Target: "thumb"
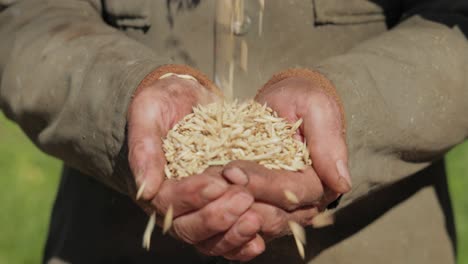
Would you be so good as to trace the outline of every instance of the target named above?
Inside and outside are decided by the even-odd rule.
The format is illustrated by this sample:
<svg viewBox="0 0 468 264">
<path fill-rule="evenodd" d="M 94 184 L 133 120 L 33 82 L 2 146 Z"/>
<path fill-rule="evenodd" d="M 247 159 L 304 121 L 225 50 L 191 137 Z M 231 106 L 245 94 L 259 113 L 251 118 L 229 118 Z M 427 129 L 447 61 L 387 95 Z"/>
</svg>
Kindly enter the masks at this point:
<svg viewBox="0 0 468 264">
<path fill-rule="evenodd" d="M 141 197 L 145 200 L 152 200 L 157 193 L 165 177 L 164 169 L 166 162 L 162 146 L 162 133 L 157 121 L 157 113 L 142 104 L 133 108 L 129 111 L 128 134 L 128 142 L 129 152 L 128 161 L 138 189 L 142 189 Z"/>
<path fill-rule="evenodd" d="M 152 200 L 156 195 L 165 177 L 164 168 L 166 163 L 162 148 L 162 142 L 160 138 L 154 137 L 137 138 L 133 140 L 129 140 L 129 148 L 130 150 L 128 159 L 130 167 L 136 182 L 137 188 L 142 190 L 141 194 L 141 198 L 145 200 Z"/>
<path fill-rule="evenodd" d="M 305 138 L 313 163 L 312 165 L 322 181 L 332 190 L 338 193 L 345 193 L 351 190 L 351 180 L 348 165 L 348 156 L 346 143 L 342 127 L 343 125 L 340 116 L 339 108 L 329 103 L 323 103 L 311 104 L 304 118 L 303 129 Z"/>
</svg>

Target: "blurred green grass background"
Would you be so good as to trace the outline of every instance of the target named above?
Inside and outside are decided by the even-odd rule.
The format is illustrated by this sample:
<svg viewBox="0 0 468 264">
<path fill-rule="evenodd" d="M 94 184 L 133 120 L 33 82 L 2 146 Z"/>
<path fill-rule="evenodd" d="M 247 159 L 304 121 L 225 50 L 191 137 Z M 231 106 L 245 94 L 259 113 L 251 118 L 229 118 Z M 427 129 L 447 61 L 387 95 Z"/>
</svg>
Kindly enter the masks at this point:
<svg viewBox="0 0 468 264">
<path fill-rule="evenodd" d="M 42 251 L 48 227 L 49 216 L 59 179 L 59 174 L 61 165 L 59 161 L 47 156 L 39 151 L 27 138 L 16 125 L 6 119 L 1 112 L 0 117 L 0 185 L 2 189 L 0 193 L 0 264 L 7 263 L 41 263 Z M 446 157 L 450 188 L 455 212 L 455 218 L 457 226 L 459 259 L 459 264 L 468 264 L 468 197 L 464 189 L 468 187 L 468 141 L 451 151 Z"/>
</svg>

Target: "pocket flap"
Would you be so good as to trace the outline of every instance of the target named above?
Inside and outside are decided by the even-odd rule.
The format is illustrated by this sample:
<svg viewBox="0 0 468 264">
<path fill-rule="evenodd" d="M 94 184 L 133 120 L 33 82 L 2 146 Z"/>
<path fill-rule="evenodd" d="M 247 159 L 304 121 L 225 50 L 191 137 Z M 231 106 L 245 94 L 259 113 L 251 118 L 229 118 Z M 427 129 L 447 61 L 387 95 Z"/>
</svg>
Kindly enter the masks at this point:
<svg viewBox="0 0 468 264">
<path fill-rule="evenodd" d="M 151 4 L 151 0 L 103 0 L 103 7 L 107 22 L 114 26 L 121 28 L 147 28 L 150 26 Z"/>
<path fill-rule="evenodd" d="M 316 23 L 321 24 L 354 24 L 371 22 L 382 21 L 386 20 L 386 13 L 393 8 L 387 0 L 314 0 L 315 18 Z"/>
</svg>

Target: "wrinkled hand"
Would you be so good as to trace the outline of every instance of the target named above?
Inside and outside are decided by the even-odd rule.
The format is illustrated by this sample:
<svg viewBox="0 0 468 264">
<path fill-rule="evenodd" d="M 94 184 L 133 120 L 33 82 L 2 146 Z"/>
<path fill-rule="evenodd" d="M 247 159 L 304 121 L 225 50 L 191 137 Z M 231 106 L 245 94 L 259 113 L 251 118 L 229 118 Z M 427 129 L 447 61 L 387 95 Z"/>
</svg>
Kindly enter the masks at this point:
<svg viewBox="0 0 468 264">
<path fill-rule="evenodd" d="M 327 198 L 335 198 L 340 194 L 350 191 L 351 187 L 351 179 L 349 173 L 347 164 L 348 160 L 347 152 L 347 148 L 344 135 L 344 121 L 341 114 L 339 105 L 335 98 L 328 93 L 321 87 L 312 81 L 297 77 L 287 78 L 261 90 L 255 99 L 262 104 L 265 103 L 281 116 L 290 122 L 294 122 L 302 118 L 303 122 L 298 131 L 297 138 L 306 142 L 309 150 L 312 161 L 312 165 L 319 178 L 330 191 L 326 190 Z"/>
<path fill-rule="evenodd" d="M 267 241 L 290 233 L 288 222 L 291 221 L 297 222 L 303 226 L 311 225 L 314 217 L 326 207 L 330 201 L 325 201 L 324 196 L 324 188 L 320 179 L 312 167 L 296 172 L 281 170 L 274 170 L 268 169 L 263 166 L 251 161 L 233 161 L 224 167 L 223 174 L 230 182 L 235 183 L 248 189 L 255 198 L 255 202 L 251 207 L 248 212 L 254 212 L 261 216 L 263 224 L 260 231 L 262 238 Z M 285 190 L 292 192 L 298 201 L 291 201 L 285 194 Z"/>
<path fill-rule="evenodd" d="M 172 204 L 174 211 L 172 234 L 184 241 L 195 246 L 198 250 L 207 255 L 214 256 L 230 256 L 236 260 L 247 260 L 261 253 L 264 249 L 264 241 L 258 234 L 263 223 L 259 214 L 254 211 L 249 211 L 255 200 L 248 190 L 241 186 L 231 185 L 224 181 L 221 175 L 222 167 L 213 167 L 206 170 L 202 174 L 194 175 L 179 181 L 168 180 L 164 181 L 160 190 L 153 202 L 156 208 L 165 212 L 169 205 Z"/>
<path fill-rule="evenodd" d="M 257 200 L 248 212 L 255 212 L 261 216 L 263 224 L 261 228 L 262 237 L 267 240 L 289 233 L 288 221 L 292 220 L 304 226 L 311 224 L 314 217 L 341 194 L 348 192 L 351 188 L 351 182 L 347 166 L 347 150 L 343 132 L 343 122 L 339 106 L 333 97 L 324 92 L 320 87 L 316 86 L 308 80 L 297 78 L 287 78 L 264 89 L 254 98 L 261 103 L 265 103 L 282 117 L 293 123 L 302 117 L 303 121 L 296 138 L 307 142 L 313 165 L 301 171 L 295 172 L 280 170 L 270 170 L 253 162 L 245 161 L 233 161 L 223 169 L 223 176 L 231 182 L 247 188 Z M 297 203 L 288 200 L 284 192 L 286 190 L 291 191 L 298 199 Z"/>
<path fill-rule="evenodd" d="M 145 87 L 141 87 L 136 91 L 133 99 L 129 107 L 128 118 L 128 133 L 129 163 L 138 187 L 145 181 L 145 187 L 142 197 L 145 200 L 150 200 L 155 196 L 165 178 L 164 168 L 166 161 L 162 147 L 162 139 L 175 124 L 185 116 L 191 113 L 193 107 L 199 104 L 207 104 L 219 100 L 218 96 L 195 81 L 173 76 L 158 80 Z"/>
<path fill-rule="evenodd" d="M 193 245 L 203 252 L 210 255 L 217 255 L 230 254 L 233 258 L 241 260 L 252 255 L 256 255 L 264 249 L 258 247 L 263 241 L 257 234 L 262 223 L 260 217 L 254 212 L 247 212 L 253 203 L 254 199 L 246 189 L 240 186 L 229 185 L 221 176 L 221 168 L 211 168 L 200 174 L 179 181 L 165 180 L 164 168 L 166 161 L 162 147 L 162 139 L 177 122 L 192 111 L 192 107 L 199 104 L 205 104 L 216 101 L 219 97 L 195 81 L 183 79 L 174 76 L 158 80 L 146 87 L 140 87 L 136 92 L 129 108 L 128 119 L 128 131 L 129 163 L 138 188 L 145 182 L 142 200 L 151 201 L 151 208 L 145 211 L 154 210 L 165 213 L 171 204 L 174 210 L 174 216 L 172 234 L 184 241 Z"/>
</svg>

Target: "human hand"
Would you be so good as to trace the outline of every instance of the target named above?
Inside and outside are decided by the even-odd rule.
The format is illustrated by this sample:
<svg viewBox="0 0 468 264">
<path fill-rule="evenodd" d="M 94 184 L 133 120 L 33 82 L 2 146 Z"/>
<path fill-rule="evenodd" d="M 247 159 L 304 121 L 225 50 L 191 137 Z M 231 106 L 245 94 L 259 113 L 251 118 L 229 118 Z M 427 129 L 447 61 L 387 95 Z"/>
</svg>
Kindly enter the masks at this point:
<svg viewBox="0 0 468 264">
<path fill-rule="evenodd" d="M 221 255 L 234 250 L 242 252 L 245 257 L 263 248 L 252 248 L 251 244 L 257 245 L 263 241 L 257 234 L 261 225 L 261 218 L 254 212 L 245 213 L 253 202 L 253 198 L 244 188 L 237 186 L 229 186 L 220 174 L 222 168 L 210 168 L 198 175 L 194 175 L 179 181 L 165 180 L 164 167 L 166 163 L 162 147 L 162 139 L 173 126 L 182 118 L 192 112 L 192 107 L 198 104 L 205 104 L 218 100 L 219 96 L 202 86 L 198 82 L 172 76 L 154 82 L 137 90 L 129 108 L 128 119 L 128 131 L 129 163 L 138 187 L 144 186 L 141 198 L 147 202 L 138 202 L 149 213 L 154 210 L 165 213 L 170 205 L 173 207 L 174 216 L 172 234 L 182 240 L 193 245 L 201 251 L 210 255 Z M 230 253 L 235 257 L 236 253 Z"/>
<path fill-rule="evenodd" d="M 244 245 L 236 250 L 222 254 L 226 259 L 247 261 L 261 254 L 265 247 L 265 242 L 290 233 L 289 221 L 293 221 L 303 226 L 314 224 L 315 218 L 331 201 L 324 198 L 324 186 L 312 167 L 308 167 L 303 170 L 298 172 L 268 169 L 263 166 L 251 161 L 232 161 L 224 167 L 222 172 L 223 176 L 236 186 L 244 186 L 255 197 L 255 201 L 243 215 L 252 214 L 252 217 L 256 217 L 260 221 L 251 221 L 251 231 L 257 233 L 256 238 L 247 243 L 250 245 Z M 216 252 L 224 245 L 218 241 L 220 240 L 212 239 L 208 243 L 204 242 L 198 246 L 202 252 L 207 252 L 208 247 L 212 252 Z M 292 199 L 285 194 L 286 190 L 294 194 L 294 199 Z M 234 226 L 240 226 L 240 219 Z M 233 233 L 232 228 L 226 233 Z M 249 250 L 242 251 L 245 247 Z"/>
<path fill-rule="evenodd" d="M 253 196 L 243 186 L 231 185 L 224 181 L 221 175 L 222 167 L 210 167 L 201 174 L 188 177 L 178 181 L 170 180 L 164 181 L 158 193 L 152 203 L 160 211 L 165 212 L 169 205 L 173 206 L 174 214 L 173 227 L 170 233 L 185 242 L 190 244 L 206 255 L 213 256 L 230 256 L 234 260 L 246 261 L 261 253 L 264 249 L 264 241 L 258 234 L 263 223 L 261 216 L 254 211 L 248 211 L 254 201 Z M 214 182 L 206 186 L 205 182 Z"/>
<path fill-rule="evenodd" d="M 302 118 L 303 122 L 296 137 L 307 142 L 313 165 L 299 172 L 269 170 L 255 163 L 246 161 L 235 161 L 226 166 L 223 172 L 224 176 L 231 182 L 246 187 L 252 193 L 256 200 L 250 211 L 254 211 L 263 217 L 262 236 L 266 240 L 283 235 L 289 232 L 288 221 L 294 221 L 304 226 L 309 225 L 314 221 L 314 217 L 341 194 L 350 190 L 351 184 L 349 173 L 347 167 L 347 151 L 343 131 L 344 124 L 339 105 L 335 97 L 310 80 L 295 77 L 284 79 L 267 86 L 258 93 L 256 100 L 269 106 L 280 115 L 292 123 Z M 297 202 L 292 202 L 285 194 L 285 190 L 292 192 L 297 198 Z"/>
<path fill-rule="evenodd" d="M 262 104 L 265 103 L 281 116 L 290 122 L 294 122 L 300 119 L 304 120 L 302 124 L 299 128 L 296 137 L 300 140 L 304 140 L 307 144 L 312 161 L 312 165 L 318 176 L 327 188 L 325 191 L 327 198 L 336 198 L 340 194 L 350 191 L 351 187 L 351 180 L 347 164 L 348 160 L 347 149 L 344 132 L 345 125 L 341 107 L 339 100 L 332 87 L 326 85 L 327 80 L 317 74 L 313 78 L 293 77 L 281 78 L 281 76 L 275 76 L 279 80 L 274 80 L 271 84 L 267 84 L 264 88 L 260 90 L 255 99 Z M 310 76 L 311 71 L 301 70 L 306 71 L 306 75 Z"/>
<path fill-rule="evenodd" d="M 262 238 L 267 241 L 290 233 L 288 222 L 293 221 L 303 226 L 307 226 L 313 224 L 314 218 L 317 214 L 324 210 L 330 201 L 324 198 L 324 187 L 320 179 L 312 167 L 309 166 L 303 170 L 296 172 L 292 171 L 267 169 L 263 166 L 251 161 L 242 161 L 241 160 L 231 162 L 224 167 L 222 172 L 225 178 L 231 182 L 248 189 L 251 194 L 255 197 L 255 202 L 248 212 L 256 212 L 262 219 L 263 224 L 260 231 Z M 292 193 L 294 198 L 288 197 L 286 191 Z"/>
<path fill-rule="evenodd" d="M 176 76 L 171 76 L 166 78 L 157 80 L 151 83 L 138 88 L 129 107 L 128 116 L 128 145 L 129 153 L 128 158 L 130 167 L 135 179 L 138 188 L 144 183 L 145 184 L 141 197 L 145 200 L 149 200 L 153 199 L 165 178 L 164 168 L 166 164 L 166 160 L 164 155 L 162 138 L 166 136 L 169 130 L 181 119 L 192 112 L 192 108 L 197 105 L 210 103 L 220 99 L 218 95 L 194 80 L 180 78 Z"/>
</svg>

